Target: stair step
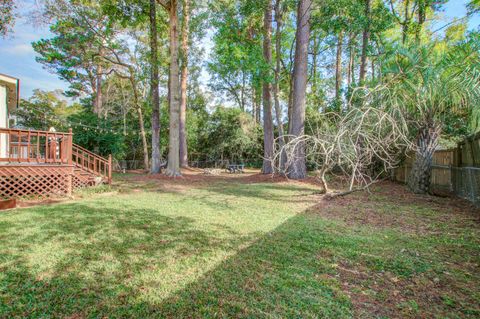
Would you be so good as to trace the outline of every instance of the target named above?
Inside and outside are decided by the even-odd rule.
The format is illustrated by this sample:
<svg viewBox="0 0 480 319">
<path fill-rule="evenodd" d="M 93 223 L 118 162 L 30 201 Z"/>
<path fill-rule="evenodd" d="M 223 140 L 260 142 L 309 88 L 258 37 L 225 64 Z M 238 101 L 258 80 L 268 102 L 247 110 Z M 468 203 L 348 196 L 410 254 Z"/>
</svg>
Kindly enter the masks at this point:
<svg viewBox="0 0 480 319">
<path fill-rule="evenodd" d="M 108 183 L 109 181 L 108 175 L 111 169 L 111 157 L 105 158 L 75 144 L 73 144 L 73 152 L 72 156 L 74 168 L 74 175 L 79 179 L 85 182 L 89 182 L 96 183 L 100 181 L 103 183 Z"/>
</svg>

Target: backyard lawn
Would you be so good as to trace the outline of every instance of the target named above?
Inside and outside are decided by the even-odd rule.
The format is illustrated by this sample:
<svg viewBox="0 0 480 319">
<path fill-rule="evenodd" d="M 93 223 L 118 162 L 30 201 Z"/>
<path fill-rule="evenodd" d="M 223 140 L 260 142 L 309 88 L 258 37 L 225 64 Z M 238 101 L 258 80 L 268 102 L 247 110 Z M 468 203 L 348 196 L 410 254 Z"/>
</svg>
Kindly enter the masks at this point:
<svg viewBox="0 0 480 319">
<path fill-rule="evenodd" d="M 321 200 L 313 183 L 289 182 L 251 174 L 239 176 L 202 176 L 192 172 L 177 180 L 134 174 L 116 176 L 114 188 L 103 193 L 82 193 L 76 200 L 0 212 L 0 318 L 157 318 L 198 317 L 339 318 L 392 318 L 407 317 L 480 318 L 480 212 L 461 200 L 410 195 L 400 184 L 384 183 L 376 187 L 371 194 L 359 193 L 328 201 Z"/>
</svg>

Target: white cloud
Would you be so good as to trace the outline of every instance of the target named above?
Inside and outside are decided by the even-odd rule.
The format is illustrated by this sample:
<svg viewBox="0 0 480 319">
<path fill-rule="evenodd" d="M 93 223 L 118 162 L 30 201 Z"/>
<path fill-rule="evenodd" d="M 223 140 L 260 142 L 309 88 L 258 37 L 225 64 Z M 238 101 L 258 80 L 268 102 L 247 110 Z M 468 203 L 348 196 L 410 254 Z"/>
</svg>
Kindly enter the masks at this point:
<svg viewBox="0 0 480 319">
<path fill-rule="evenodd" d="M 0 48 L 0 51 L 7 54 L 14 56 L 21 56 L 30 55 L 34 53 L 34 51 L 31 45 L 23 43 L 24 44 L 17 44 L 9 46 L 4 46 Z"/>
<path fill-rule="evenodd" d="M 58 89 L 64 90 L 68 87 L 67 83 L 60 80 L 53 75 L 49 74 L 44 74 L 40 77 L 33 77 L 26 74 L 19 74 L 17 75 L 20 79 L 21 95 L 23 98 L 28 97 L 31 95 L 34 89 L 40 89 L 48 91 L 52 91 Z"/>
</svg>

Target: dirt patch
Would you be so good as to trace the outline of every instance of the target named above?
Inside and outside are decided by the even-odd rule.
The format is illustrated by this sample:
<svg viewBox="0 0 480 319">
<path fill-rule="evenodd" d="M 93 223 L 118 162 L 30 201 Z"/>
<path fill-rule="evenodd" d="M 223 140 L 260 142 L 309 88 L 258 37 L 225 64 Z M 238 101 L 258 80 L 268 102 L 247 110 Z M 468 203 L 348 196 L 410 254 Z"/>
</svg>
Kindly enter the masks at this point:
<svg viewBox="0 0 480 319">
<path fill-rule="evenodd" d="M 407 278 L 400 277 L 388 272 L 374 272 L 362 265 L 352 265 L 342 261 L 337 267 L 338 275 L 342 289 L 351 299 L 356 317 L 363 318 L 419 318 L 450 317 L 454 308 L 458 314 L 463 312 L 467 317 L 476 317 L 476 314 L 480 314 L 480 309 L 475 296 L 468 293 L 470 291 L 476 291 L 475 282 L 460 283 L 451 276 L 446 275 L 439 278 L 433 273 L 420 274 Z"/>
<path fill-rule="evenodd" d="M 362 232 L 392 230 L 405 235 L 402 240 L 413 242 L 427 241 L 429 246 L 419 246 L 419 256 L 417 251 L 404 250 L 401 242 L 396 248 L 395 243 L 386 244 L 380 249 L 376 248 L 375 255 L 368 255 L 368 249 L 358 251 L 358 256 L 352 259 L 319 252 L 319 258 L 323 258 L 335 260 L 336 279 L 340 282 L 343 292 L 349 296 L 354 307 L 355 317 L 362 318 L 419 318 L 450 317 L 454 313 L 466 318 L 478 318 L 480 314 L 480 306 L 478 302 L 478 282 L 480 270 L 480 251 L 475 246 L 480 234 L 480 210 L 463 199 L 455 198 L 444 198 L 411 194 L 404 186 L 391 182 L 383 182 L 373 188 L 371 194 L 360 192 L 329 200 L 322 200 L 307 211 L 324 219 L 340 221 L 350 229 L 364 229 Z M 425 270 L 418 270 L 411 265 L 412 273 L 408 275 L 396 275 L 389 271 L 384 271 L 383 264 L 393 268 L 395 263 L 401 262 L 403 254 L 416 254 L 411 260 L 428 265 Z"/>
<path fill-rule="evenodd" d="M 36 206 L 41 205 L 51 205 L 68 201 L 70 199 L 66 198 L 61 198 L 53 199 L 49 198 L 51 199 L 28 200 L 18 200 L 17 203 L 17 208 L 24 208 Z"/>
<path fill-rule="evenodd" d="M 330 200 L 320 199 L 319 203 L 309 209 L 310 213 L 318 214 L 325 218 L 343 221 L 349 226 L 358 225 L 375 227 L 400 229 L 405 232 L 420 234 L 429 234 L 444 231 L 435 226 L 449 222 L 453 231 L 457 228 L 461 228 L 472 223 L 480 225 L 480 210 L 467 201 L 459 198 L 452 197 L 444 198 L 425 195 L 417 195 L 410 192 L 403 185 L 386 181 L 372 188 L 371 193 L 365 192 L 359 192 Z"/>
</svg>

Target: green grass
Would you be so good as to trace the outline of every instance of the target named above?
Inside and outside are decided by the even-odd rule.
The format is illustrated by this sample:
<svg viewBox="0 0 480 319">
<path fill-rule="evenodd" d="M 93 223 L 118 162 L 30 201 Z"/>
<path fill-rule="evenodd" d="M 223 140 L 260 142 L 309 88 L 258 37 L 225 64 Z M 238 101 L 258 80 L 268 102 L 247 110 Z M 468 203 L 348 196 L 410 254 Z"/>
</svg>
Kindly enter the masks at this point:
<svg viewBox="0 0 480 319">
<path fill-rule="evenodd" d="M 209 185 L 168 182 L 151 179 L 145 182 L 124 182 L 119 193 L 85 194 L 82 200 L 0 213 L 0 317 L 55 318 L 61 317 L 88 318 L 230 317 L 307 318 L 333 318 L 406 316 L 479 317 L 480 275 L 468 269 L 479 269 L 479 239 L 478 224 L 462 225 L 449 232 L 446 220 L 435 220 L 436 212 L 426 206 L 402 205 L 406 217 L 415 221 L 415 211 L 423 218 L 432 218 L 444 232 L 439 234 L 419 234 L 392 227 L 353 224 L 339 218 L 330 218 L 307 209 L 316 204 L 318 198 L 312 197 L 312 187 L 283 184 L 245 184 L 238 181 L 213 180 Z M 395 204 L 387 197 L 378 195 L 374 200 L 378 214 L 398 214 L 398 205 L 394 212 L 380 208 Z M 424 287 L 438 290 L 426 308 L 422 289 Z M 398 302 L 391 302 L 391 292 L 400 288 Z M 373 203 L 358 202 L 356 206 L 369 205 Z M 339 204 L 339 208 L 348 209 L 349 205 Z"/>
</svg>

